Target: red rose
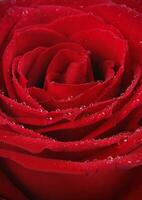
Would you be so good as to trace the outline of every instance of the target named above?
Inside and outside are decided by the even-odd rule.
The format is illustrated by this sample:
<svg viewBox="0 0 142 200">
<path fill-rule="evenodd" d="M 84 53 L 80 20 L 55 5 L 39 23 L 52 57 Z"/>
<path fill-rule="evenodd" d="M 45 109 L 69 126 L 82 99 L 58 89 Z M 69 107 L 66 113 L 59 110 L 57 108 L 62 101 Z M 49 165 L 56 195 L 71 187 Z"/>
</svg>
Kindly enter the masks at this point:
<svg viewBox="0 0 142 200">
<path fill-rule="evenodd" d="M 58 199 L 65 200 L 138 200 L 142 199 L 142 14 L 142 2 L 138 0 L 88 0 L 38 0 L 24 0 L 10 1 L 0 1 L 0 120 L 0 196 L 5 199 L 12 200 L 54 200 Z"/>
</svg>

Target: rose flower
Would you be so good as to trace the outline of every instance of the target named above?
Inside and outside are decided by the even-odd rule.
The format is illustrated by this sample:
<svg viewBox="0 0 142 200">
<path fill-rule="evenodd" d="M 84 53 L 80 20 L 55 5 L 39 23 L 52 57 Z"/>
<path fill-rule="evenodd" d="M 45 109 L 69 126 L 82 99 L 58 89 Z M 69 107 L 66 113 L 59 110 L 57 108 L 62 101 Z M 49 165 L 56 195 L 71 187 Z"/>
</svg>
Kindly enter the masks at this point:
<svg viewBox="0 0 142 200">
<path fill-rule="evenodd" d="M 19 0 L 15 1 L 3 0 L 0 4 L 0 198 L 8 200 L 98 200 L 142 200 L 142 195 L 142 1 L 136 0 L 53 0 Z"/>
</svg>

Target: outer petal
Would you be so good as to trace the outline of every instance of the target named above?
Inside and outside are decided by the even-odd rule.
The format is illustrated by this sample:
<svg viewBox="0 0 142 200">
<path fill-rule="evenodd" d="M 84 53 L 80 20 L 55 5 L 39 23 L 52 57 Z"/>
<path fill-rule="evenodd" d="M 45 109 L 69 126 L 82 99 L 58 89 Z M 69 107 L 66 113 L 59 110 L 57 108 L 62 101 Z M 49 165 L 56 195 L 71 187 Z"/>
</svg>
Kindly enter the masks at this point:
<svg viewBox="0 0 142 200">
<path fill-rule="evenodd" d="M 132 57 L 132 59 L 141 63 L 142 63 L 142 19 L 142 15 L 134 10 L 124 5 L 108 4 L 99 4 L 101 5 L 92 6 L 88 7 L 87 10 L 92 12 L 96 15 L 100 16 L 101 17 L 108 23 L 109 23 L 119 29 L 124 36 L 128 41 L 130 46 L 130 54 Z"/>
<path fill-rule="evenodd" d="M 3 167 L 6 167 L 8 174 L 14 176 L 18 185 L 24 186 L 26 192 L 29 197 L 33 199 L 37 198 L 42 200 L 49 199 L 57 199 L 70 200 L 76 197 L 80 200 L 85 200 L 87 199 L 92 200 L 96 199 L 97 200 L 112 199 L 116 198 L 116 194 L 121 194 L 122 190 L 126 191 L 126 185 L 128 185 L 130 181 L 136 179 L 136 173 L 138 178 L 142 177 L 141 176 L 141 167 L 135 167 L 135 169 L 130 168 L 131 165 L 127 163 L 129 158 L 126 157 L 123 161 L 119 161 L 114 162 L 105 160 L 100 162 L 80 163 L 75 163 L 44 159 L 45 158 L 40 159 L 36 157 L 21 154 L 13 152 L 3 151 L 1 149 L 0 153 L 5 158 L 2 163 Z M 138 155 L 136 158 L 131 156 L 131 159 L 138 159 Z M 123 168 L 119 168 L 119 163 Z M 11 161 L 7 160 L 8 156 Z M 141 157 L 140 153 L 139 157 Z M 126 169 L 124 169 L 125 165 Z"/>
</svg>

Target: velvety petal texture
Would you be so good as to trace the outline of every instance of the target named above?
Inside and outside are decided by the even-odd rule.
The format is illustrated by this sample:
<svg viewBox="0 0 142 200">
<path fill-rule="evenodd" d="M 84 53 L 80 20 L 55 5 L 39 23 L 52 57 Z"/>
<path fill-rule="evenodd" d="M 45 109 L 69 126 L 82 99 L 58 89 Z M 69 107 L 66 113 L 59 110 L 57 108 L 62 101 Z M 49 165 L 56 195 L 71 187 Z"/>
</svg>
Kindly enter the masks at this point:
<svg viewBox="0 0 142 200">
<path fill-rule="evenodd" d="M 2 0 L 0 4 L 0 199 L 13 200 L 53 200 L 57 199 L 68 200 L 141 200 L 142 196 L 142 2 L 138 0 L 77 0 L 36 0 Z"/>
</svg>

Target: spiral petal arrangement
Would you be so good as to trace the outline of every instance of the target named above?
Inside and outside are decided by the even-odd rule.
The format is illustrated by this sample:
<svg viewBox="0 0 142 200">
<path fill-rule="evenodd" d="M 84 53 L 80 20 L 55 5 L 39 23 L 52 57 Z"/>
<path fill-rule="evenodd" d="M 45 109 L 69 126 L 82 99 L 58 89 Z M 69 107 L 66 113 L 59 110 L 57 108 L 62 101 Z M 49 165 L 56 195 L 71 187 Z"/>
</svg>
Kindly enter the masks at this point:
<svg viewBox="0 0 142 200">
<path fill-rule="evenodd" d="M 44 1 L 21 0 L 17 1 L 6 1 L 0 2 L 0 107 L 0 194 L 3 198 L 14 200 L 36 199 L 40 200 L 57 199 L 68 200 L 77 198 L 79 200 L 102 200 L 106 199 L 131 200 L 138 200 L 142 192 L 142 67 L 142 5 L 137 1 L 124 1 L 118 0 L 114 1 L 104 0 L 99 1 L 95 0 L 84 1 L 80 0 L 76 1 L 54 0 Z"/>
</svg>

